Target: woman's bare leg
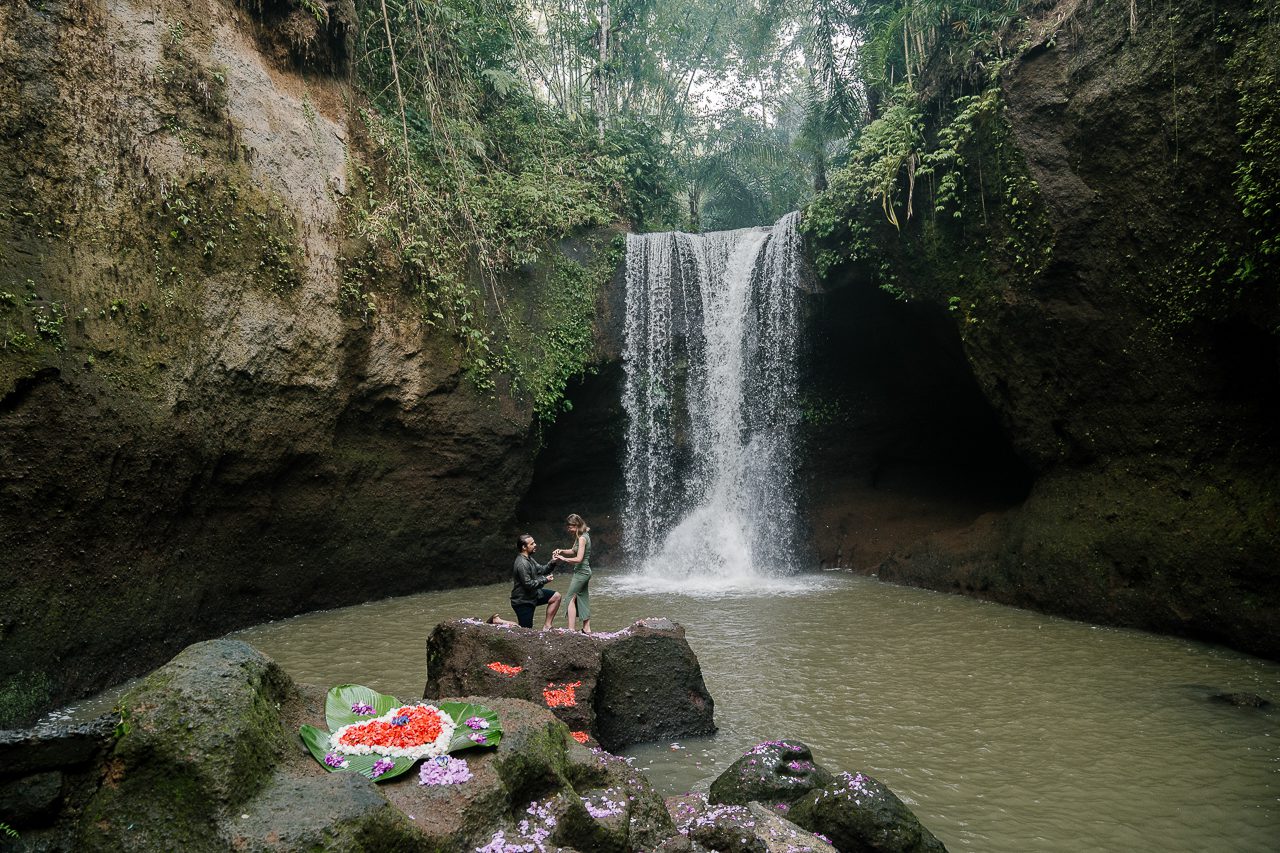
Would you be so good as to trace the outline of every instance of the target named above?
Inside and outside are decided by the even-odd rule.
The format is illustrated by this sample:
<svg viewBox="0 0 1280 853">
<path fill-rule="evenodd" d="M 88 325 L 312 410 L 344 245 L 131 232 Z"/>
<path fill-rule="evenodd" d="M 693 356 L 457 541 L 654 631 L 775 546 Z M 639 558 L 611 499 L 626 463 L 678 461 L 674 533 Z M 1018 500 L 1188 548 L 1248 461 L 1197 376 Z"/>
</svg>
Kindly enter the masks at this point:
<svg viewBox="0 0 1280 853">
<path fill-rule="evenodd" d="M 577 616 L 577 597 L 576 595 L 569 600 L 568 609 L 568 629 L 572 631 L 576 630 Z"/>
<path fill-rule="evenodd" d="M 591 633 L 590 623 L 590 619 L 583 619 L 583 632 L 587 634 Z"/>
<path fill-rule="evenodd" d="M 543 630 L 550 630 L 559 607 L 561 599 L 561 595 L 557 591 L 547 604 L 546 615 Z"/>
</svg>

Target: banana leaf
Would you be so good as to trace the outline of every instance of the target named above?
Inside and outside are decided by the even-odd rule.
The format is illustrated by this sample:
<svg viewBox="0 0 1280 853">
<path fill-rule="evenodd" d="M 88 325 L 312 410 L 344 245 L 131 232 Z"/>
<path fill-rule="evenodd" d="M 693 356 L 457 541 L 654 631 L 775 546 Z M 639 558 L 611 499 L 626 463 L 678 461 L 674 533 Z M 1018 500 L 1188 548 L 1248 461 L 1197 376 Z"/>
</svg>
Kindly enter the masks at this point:
<svg viewBox="0 0 1280 853">
<path fill-rule="evenodd" d="M 383 694 L 361 685 L 346 684 L 333 687 L 327 694 L 325 711 L 327 724 L 332 732 L 344 726 L 380 716 L 402 705 L 395 697 Z M 351 709 L 357 703 L 371 705 L 374 709 L 372 714 L 354 714 Z"/>
<path fill-rule="evenodd" d="M 470 703 L 444 702 L 436 706 L 444 713 L 451 717 L 456 727 L 448 750 L 450 754 L 465 749 L 481 746 L 490 747 L 498 745 L 502 737 L 501 725 L 497 714 L 486 706 Z M 474 730 L 465 725 L 465 721 L 473 716 L 486 720 L 490 728 Z M 485 734 L 485 743 L 481 744 L 471 740 L 470 736 L 477 733 Z"/>
<path fill-rule="evenodd" d="M 331 752 L 331 734 L 314 726 L 302 725 L 300 729 L 301 738 L 314 758 L 329 772 L 354 772 L 379 782 L 393 778 L 406 772 L 413 767 L 418 759 L 395 758 L 393 767 L 376 776 L 373 773 L 374 764 L 384 756 L 374 754 L 368 755 L 341 755 L 347 762 L 347 767 L 333 767 L 325 763 L 325 756 Z"/>
</svg>

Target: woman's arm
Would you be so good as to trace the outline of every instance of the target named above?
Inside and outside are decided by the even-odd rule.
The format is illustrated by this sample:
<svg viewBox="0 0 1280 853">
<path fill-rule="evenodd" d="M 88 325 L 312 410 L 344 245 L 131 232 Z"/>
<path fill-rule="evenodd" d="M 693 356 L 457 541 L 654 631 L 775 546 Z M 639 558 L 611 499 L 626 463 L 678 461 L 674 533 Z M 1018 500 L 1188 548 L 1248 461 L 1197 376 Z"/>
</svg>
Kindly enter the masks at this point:
<svg viewBox="0 0 1280 853">
<path fill-rule="evenodd" d="M 562 562 L 575 565 L 581 563 L 584 557 L 585 545 L 585 535 L 579 535 L 576 545 L 571 554 L 566 551 L 561 551 L 560 558 Z"/>
</svg>

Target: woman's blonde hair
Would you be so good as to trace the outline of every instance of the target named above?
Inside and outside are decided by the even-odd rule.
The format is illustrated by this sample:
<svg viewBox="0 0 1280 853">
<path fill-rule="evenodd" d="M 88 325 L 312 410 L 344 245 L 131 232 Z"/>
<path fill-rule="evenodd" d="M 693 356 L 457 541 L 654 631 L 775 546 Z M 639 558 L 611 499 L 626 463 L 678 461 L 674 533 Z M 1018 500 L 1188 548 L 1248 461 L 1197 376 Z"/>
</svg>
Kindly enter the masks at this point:
<svg viewBox="0 0 1280 853">
<path fill-rule="evenodd" d="M 580 515 L 576 514 L 570 514 L 567 518 L 566 523 L 570 526 L 574 527 L 580 534 L 588 532 L 590 529 Z"/>
</svg>

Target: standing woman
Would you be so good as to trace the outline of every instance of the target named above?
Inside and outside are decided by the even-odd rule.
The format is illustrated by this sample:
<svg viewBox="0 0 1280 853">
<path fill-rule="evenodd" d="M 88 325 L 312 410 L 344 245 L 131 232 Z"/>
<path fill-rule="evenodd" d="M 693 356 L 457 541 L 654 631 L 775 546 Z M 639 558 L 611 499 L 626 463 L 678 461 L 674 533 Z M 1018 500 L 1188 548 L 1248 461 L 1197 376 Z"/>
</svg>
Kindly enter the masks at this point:
<svg viewBox="0 0 1280 853">
<path fill-rule="evenodd" d="M 568 600 L 568 627 L 570 631 L 576 630 L 577 616 L 582 615 L 584 633 L 591 634 L 589 595 L 588 585 L 592 573 L 589 563 L 590 542 L 589 529 L 584 520 L 577 514 L 570 514 L 567 519 L 568 530 L 576 537 L 575 547 L 568 549 L 556 549 L 552 554 L 573 569 L 570 585 L 563 597 Z"/>
</svg>

